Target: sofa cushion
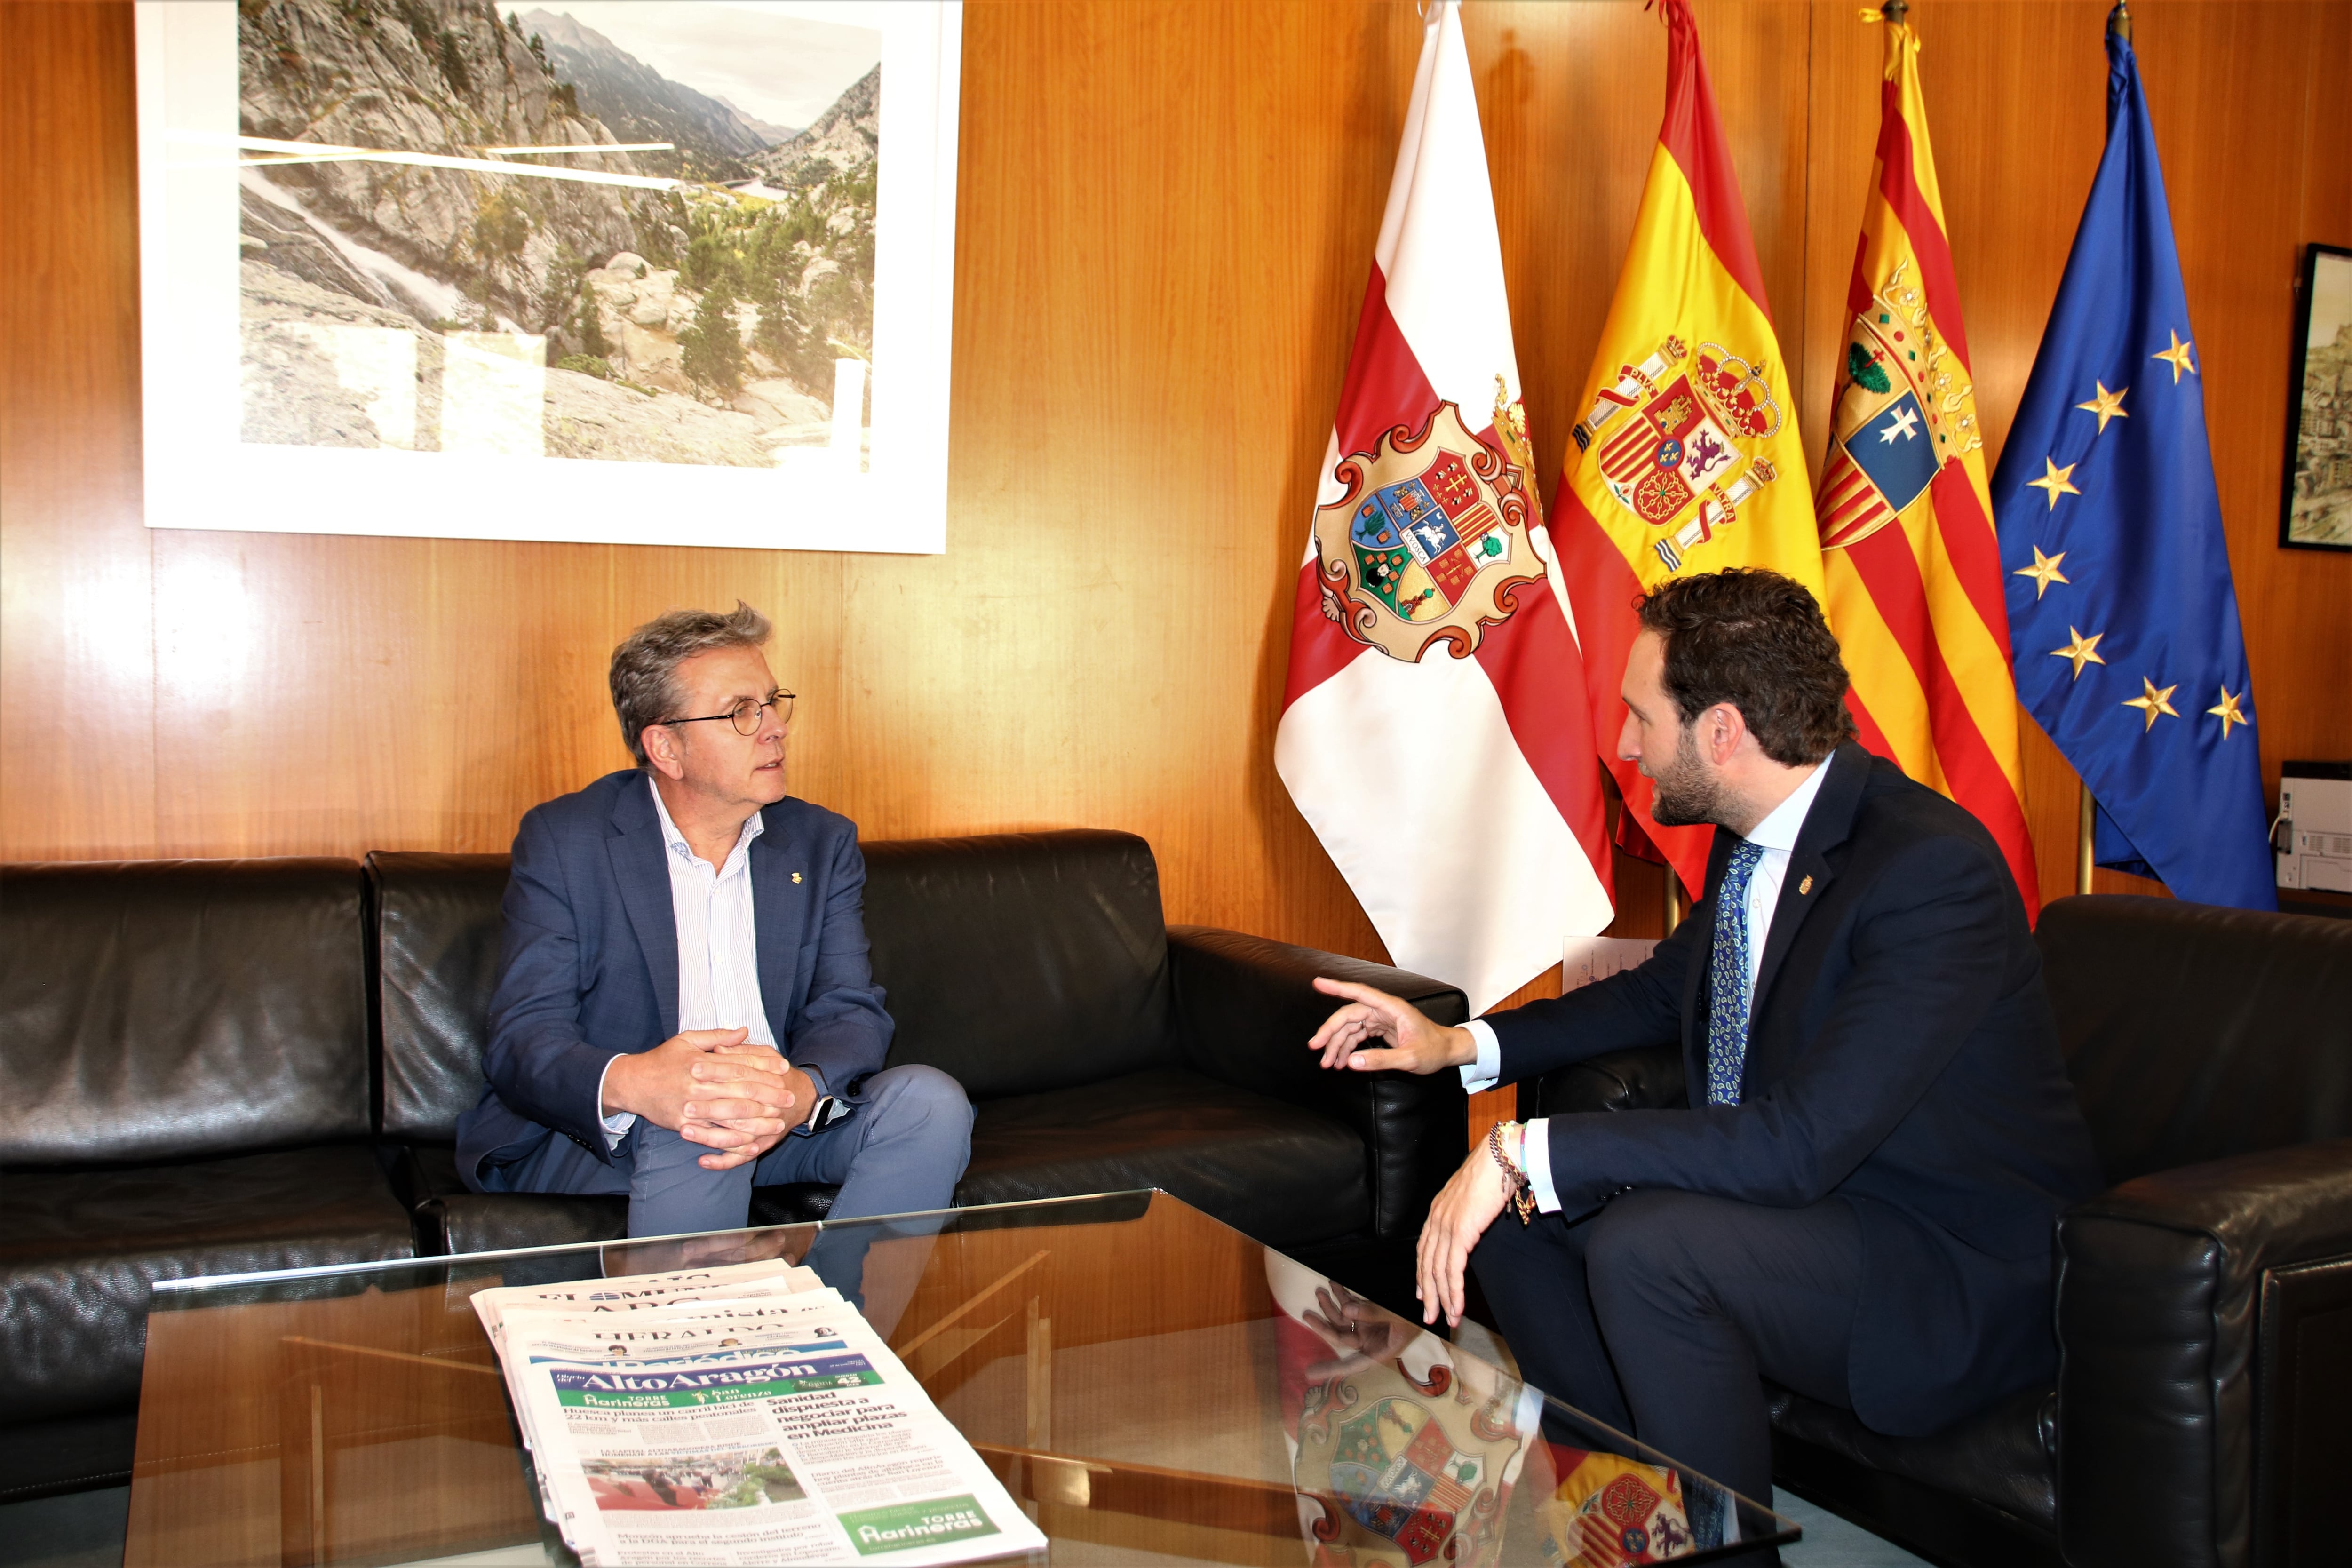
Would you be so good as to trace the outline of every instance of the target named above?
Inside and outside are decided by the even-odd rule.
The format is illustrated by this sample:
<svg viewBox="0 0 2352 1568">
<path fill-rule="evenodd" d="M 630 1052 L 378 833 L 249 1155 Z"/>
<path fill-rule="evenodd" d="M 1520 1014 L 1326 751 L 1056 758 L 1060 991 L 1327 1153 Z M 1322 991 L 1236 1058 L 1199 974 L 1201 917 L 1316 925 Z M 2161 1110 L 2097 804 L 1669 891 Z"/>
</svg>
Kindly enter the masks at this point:
<svg viewBox="0 0 2352 1568">
<path fill-rule="evenodd" d="M 413 1255 L 410 1222 L 369 1149 L 354 1143 L 130 1169 L 11 1173 L 0 1205 L 0 1295 L 8 1304 L 0 1320 L 0 1407 L 17 1422 L 128 1408 L 138 1397 L 150 1289 L 157 1279 L 349 1263 Z"/>
<path fill-rule="evenodd" d="M 1160 1188 L 1260 1241 L 1278 1247 L 1364 1231 L 1371 1220 L 1366 1147 L 1353 1131 L 1324 1116 L 1182 1069 L 1153 1068 L 1075 1088 L 985 1101 L 977 1106 L 971 1163 L 956 1194 L 959 1205 L 992 1204 L 1136 1188 Z"/>
<path fill-rule="evenodd" d="M 382 1130 L 390 1138 L 432 1142 L 454 1141 L 457 1117 L 478 1101 L 484 1083 L 481 1063 L 488 1006 L 495 981 L 503 928 L 500 905 L 509 877 L 509 856 L 378 851 L 367 857 L 383 1078 Z"/>
<path fill-rule="evenodd" d="M 2100 895 L 2057 900 L 2045 909 L 2035 933 L 2072 1079 L 2108 1180 L 2117 1184 L 2144 1174 L 2239 1154 L 2352 1136 L 2352 921 L 2228 909 L 2147 897 Z"/>
<path fill-rule="evenodd" d="M 107 1487 L 124 1487 L 130 1481 L 135 1455 L 137 1414 L 132 1410 L 30 1422 L 0 1424 L 0 1506 L 46 1496 Z M 51 1563 L 72 1562 L 74 1558 L 50 1557 L 37 1559 Z"/>
<path fill-rule="evenodd" d="M 15 865 L 0 868 L 0 1165 L 52 1167 L 191 1158 L 368 1135 L 371 1108 L 360 868 L 347 859 L 274 859 Z"/>
<path fill-rule="evenodd" d="M 1888 1437 L 1867 1429 L 1853 1414 L 1767 1383 L 1769 1408 L 1775 1431 L 1875 1470 L 1891 1472 L 1988 1507 L 2054 1537 L 2056 1530 L 2056 1391 L 2051 1388 L 2031 1389 L 2013 1395 L 1940 1432 L 1920 1437 Z"/>
<path fill-rule="evenodd" d="M 1076 1086 L 1176 1061 L 1166 937 L 1154 861 L 1148 843 L 1133 835 L 1095 830 L 866 844 L 865 912 L 874 972 L 898 1028 L 887 1060 L 929 1064 L 954 1076 L 975 1101 Z"/>
</svg>

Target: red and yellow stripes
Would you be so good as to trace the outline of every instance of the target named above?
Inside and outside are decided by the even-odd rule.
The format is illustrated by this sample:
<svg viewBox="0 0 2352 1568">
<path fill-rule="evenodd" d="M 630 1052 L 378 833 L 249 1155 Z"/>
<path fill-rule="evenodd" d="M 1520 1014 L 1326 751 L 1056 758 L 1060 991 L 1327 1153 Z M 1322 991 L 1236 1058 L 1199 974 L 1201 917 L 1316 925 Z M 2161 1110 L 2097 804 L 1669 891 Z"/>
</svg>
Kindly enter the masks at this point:
<svg viewBox="0 0 2352 1568">
<path fill-rule="evenodd" d="M 1966 341 L 1916 68 L 1917 40 L 1906 25 L 1888 24 L 1881 135 L 1848 300 L 1853 318 L 1833 404 L 1832 431 L 1818 507 L 1826 606 L 1853 681 L 1852 704 L 1867 745 L 1975 813 L 1999 841 L 2032 915 L 2039 913 L 2032 851 L 2025 826 L 2014 692 L 2000 572 Z M 1923 440 L 1933 454 L 1932 477 L 1921 489 L 1891 454 L 1897 441 Z"/>
<path fill-rule="evenodd" d="M 1825 595 L 1805 454 L 1733 164 L 1721 131 L 1687 0 L 1661 0 L 1670 43 L 1665 113 L 1632 241 L 1579 411 L 1583 414 L 1554 504 L 1553 532 L 1575 616 L 1597 748 L 1608 762 L 1627 807 L 1620 836 L 1634 845 L 1644 837 L 1672 862 L 1688 889 L 1702 888 L 1710 831 L 1657 826 L 1650 814 L 1651 784 L 1614 753 L 1623 714 L 1618 686 L 1636 628 L 1633 605 L 1638 594 L 1677 574 L 1754 564 L 1782 572 Z M 1637 481 L 1627 477 L 1628 430 L 1649 420 L 1650 472 Z"/>
</svg>

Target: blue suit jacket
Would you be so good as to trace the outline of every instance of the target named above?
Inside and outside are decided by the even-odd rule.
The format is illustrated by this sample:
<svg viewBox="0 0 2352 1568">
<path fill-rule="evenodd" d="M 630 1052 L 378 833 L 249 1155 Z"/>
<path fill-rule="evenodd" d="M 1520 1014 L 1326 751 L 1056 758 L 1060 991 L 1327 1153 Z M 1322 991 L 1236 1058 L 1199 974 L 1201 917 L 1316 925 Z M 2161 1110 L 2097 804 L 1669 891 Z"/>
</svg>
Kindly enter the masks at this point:
<svg viewBox="0 0 2352 1568">
<path fill-rule="evenodd" d="M 554 1132 L 569 1137 L 610 1163 L 598 1106 L 599 1081 L 612 1055 L 648 1050 L 677 1033 L 679 985 L 677 936 L 665 843 L 646 773 L 630 769 L 532 809 L 521 819 L 503 905 L 505 933 L 482 1064 L 488 1083 L 481 1099 L 457 1123 L 457 1160 L 463 1178 L 478 1192 L 480 1168 L 525 1157 Z M 783 1053 L 838 1094 L 882 1065 L 894 1027 L 871 973 L 861 913 L 865 870 L 853 822 L 791 797 L 763 809 L 763 831 L 749 850 L 761 1007 Z"/>
<path fill-rule="evenodd" d="M 1550 1122 L 1551 1169 L 1566 1215 L 1578 1216 L 1623 1189 L 1658 1186 L 1789 1208 L 1843 1196 L 1858 1217 L 1865 1271 L 1848 1364 L 1853 1409 L 1871 1428 L 1898 1436 L 1929 1431 L 2055 1373 L 2053 1228 L 2058 1212 L 2105 1185 L 2062 1056 L 2022 900 L 1994 840 L 1970 814 L 1855 745 L 1840 747 L 1794 846 L 1757 976 L 1740 1105 L 1557 1117 Z M 1703 900 L 1646 963 L 1594 985 L 1493 1017 L 1505 1081 L 1528 1078 L 1609 1049 L 1678 1041 L 1694 1098 L 1703 1099 L 1715 895 L 1736 837 L 1717 831 Z"/>
</svg>

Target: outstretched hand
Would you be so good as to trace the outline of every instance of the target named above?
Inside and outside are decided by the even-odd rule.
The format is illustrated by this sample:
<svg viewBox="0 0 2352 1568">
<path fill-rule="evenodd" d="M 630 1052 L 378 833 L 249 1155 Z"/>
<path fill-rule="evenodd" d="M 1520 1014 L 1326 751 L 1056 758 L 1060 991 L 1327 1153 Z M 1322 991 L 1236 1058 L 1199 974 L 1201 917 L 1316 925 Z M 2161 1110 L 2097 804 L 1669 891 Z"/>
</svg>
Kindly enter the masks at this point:
<svg viewBox="0 0 2352 1568">
<path fill-rule="evenodd" d="M 1361 1070 L 1399 1069 L 1421 1075 L 1475 1061 L 1476 1044 L 1465 1028 L 1438 1025 L 1404 1000 L 1366 985 L 1320 977 L 1313 982 L 1318 992 L 1352 1000 L 1328 1018 L 1308 1043 L 1308 1048 L 1320 1054 L 1322 1068 Z"/>
<path fill-rule="evenodd" d="M 1303 1321 L 1336 1354 L 1307 1365 L 1305 1376 L 1313 1383 L 1396 1360 L 1414 1337 L 1413 1331 L 1386 1311 L 1334 1283 L 1317 1287 L 1317 1307 L 1307 1311 Z"/>
</svg>

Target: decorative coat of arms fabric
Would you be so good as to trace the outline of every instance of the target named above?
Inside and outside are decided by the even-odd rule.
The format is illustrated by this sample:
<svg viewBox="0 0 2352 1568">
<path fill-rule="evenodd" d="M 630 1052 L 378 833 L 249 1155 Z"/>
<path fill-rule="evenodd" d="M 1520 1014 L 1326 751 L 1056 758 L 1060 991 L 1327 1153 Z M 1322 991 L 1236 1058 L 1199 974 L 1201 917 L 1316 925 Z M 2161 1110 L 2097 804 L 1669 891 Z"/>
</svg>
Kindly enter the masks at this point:
<svg viewBox="0 0 2352 1568">
<path fill-rule="evenodd" d="M 1622 1568 L 1664 1562 L 1690 1554 L 1696 1547 L 1679 1475 L 1674 1470 L 1608 1453 L 1586 1452 L 1555 1444 L 1547 1446 L 1558 1481 L 1550 1497 L 1537 1505 L 1546 1528 L 1541 1559 L 1552 1568 Z"/>
<path fill-rule="evenodd" d="M 1580 635 L 1596 754 L 1608 762 L 1625 803 L 1619 835 L 1636 849 L 1643 838 L 1667 858 L 1694 895 L 1702 888 L 1711 829 L 1659 826 L 1651 816 L 1652 783 L 1614 756 L 1623 664 L 1637 630 L 1632 605 L 1638 595 L 1676 574 L 1744 565 L 1770 567 L 1822 594 L 1822 561 L 1802 447 L 1735 171 L 1718 123 L 1688 0 L 1660 0 L 1669 41 L 1665 113 L 1635 224 L 1555 500 L 1559 556 Z"/>
<path fill-rule="evenodd" d="M 1285 1431 L 1299 1501 L 1301 1537 L 1310 1568 L 1486 1568 L 1527 1557 L 1532 1540 L 1507 1552 L 1503 1527 L 1512 1491 L 1530 1454 L 1547 1452 L 1535 1436 L 1541 1396 L 1485 1362 L 1456 1354 L 1445 1341 L 1381 1318 L 1397 1339 L 1359 1348 L 1332 1331 L 1341 1309 L 1327 1281 L 1286 1258 L 1267 1254 L 1268 1286 L 1279 1312 L 1276 1323 Z"/>
<path fill-rule="evenodd" d="M 1604 680 L 1612 728 L 1622 648 L 1599 675 L 1588 670 L 1536 494 L 1483 140 L 1455 4 L 1431 6 L 1406 123 L 1297 581 L 1286 688 L 1276 746 L 1276 771 L 1400 965 L 1460 985 L 1481 1012 L 1559 960 L 1563 937 L 1598 933 L 1612 918 L 1601 784 L 1586 691 Z"/>
<path fill-rule="evenodd" d="M 1999 841 L 2031 915 L 2039 910 L 2034 858 L 2023 813 L 2021 763 L 2000 558 L 1966 341 L 1917 70 L 1918 40 L 1908 24 L 1888 22 L 1880 137 L 1848 299 L 1853 314 L 1839 366 L 1830 444 L 1817 502 L 1828 615 L 1853 681 L 1849 702 L 1865 745 L 1970 810 Z"/>
</svg>

